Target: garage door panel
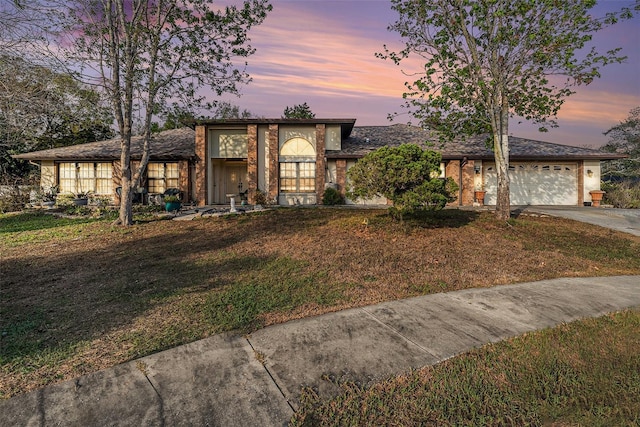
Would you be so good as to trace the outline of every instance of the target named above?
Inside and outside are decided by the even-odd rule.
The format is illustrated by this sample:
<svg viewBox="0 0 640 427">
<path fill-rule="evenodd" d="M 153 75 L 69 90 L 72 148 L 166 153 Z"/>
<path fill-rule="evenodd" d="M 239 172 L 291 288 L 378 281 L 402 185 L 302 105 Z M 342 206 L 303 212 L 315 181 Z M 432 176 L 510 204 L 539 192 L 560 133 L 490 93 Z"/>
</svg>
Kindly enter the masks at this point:
<svg viewBox="0 0 640 427">
<path fill-rule="evenodd" d="M 577 176 L 577 164 L 547 163 L 535 162 L 531 163 L 513 163 L 509 169 L 511 205 L 577 205 L 578 201 Z M 497 172 L 494 164 L 488 164 L 484 169 L 484 178 L 486 194 L 484 203 L 495 206 L 497 198 Z"/>
</svg>

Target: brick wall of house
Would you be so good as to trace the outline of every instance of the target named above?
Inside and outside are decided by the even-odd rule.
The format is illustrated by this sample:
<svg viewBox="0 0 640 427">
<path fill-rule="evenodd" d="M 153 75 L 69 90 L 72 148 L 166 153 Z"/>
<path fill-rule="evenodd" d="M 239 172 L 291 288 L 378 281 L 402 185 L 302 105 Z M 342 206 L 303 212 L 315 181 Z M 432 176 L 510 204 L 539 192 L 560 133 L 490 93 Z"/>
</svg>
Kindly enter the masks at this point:
<svg viewBox="0 0 640 427">
<path fill-rule="evenodd" d="M 316 180 L 315 184 L 316 194 L 316 204 L 321 204 L 325 185 L 325 168 L 326 164 L 325 157 L 325 139 L 326 129 L 324 124 L 316 124 Z"/>
<path fill-rule="evenodd" d="M 195 165 L 195 188 L 194 195 L 197 202 L 198 206 L 204 206 L 207 202 L 207 160 L 206 126 L 202 125 L 197 125 L 195 131 L 195 152 L 196 156 Z"/>
<path fill-rule="evenodd" d="M 584 192 L 585 187 L 584 170 L 584 161 L 582 160 L 578 162 L 578 169 L 577 173 L 578 183 L 578 206 L 583 206 L 585 201 Z"/>
<path fill-rule="evenodd" d="M 460 186 L 460 160 L 452 160 L 447 163 L 445 169 L 445 175 L 447 178 L 450 177 L 455 181 L 458 186 Z M 460 192 L 458 192 L 456 201 L 449 203 L 449 205 L 454 206 L 459 205 L 461 201 L 460 196 Z"/>
<path fill-rule="evenodd" d="M 469 160 L 462 166 L 462 194 L 461 205 L 466 206 L 472 206 L 474 201 L 474 193 L 475 191 L 474 178 L 475 170 L 474 172 L 475 163 L 473 160 Z"/>
<path fill-rule="evenodd" d="M 474 182 L 474 170 L 475 162 L 472 160 L 467 160 L 463 162 L 459 160 L 451 160 L 446 164 L 445 171 L 445 177 L 454 179 L 460 190 L 456 193 L 457 200 L 449 204 L 451 206 L 472 206 L 474 201 L 474 193 L 475 189 Z"/>
<path fill-rule="evenodd" d="M 190 179 L 189 172 L 190 174 L 189 162 L 186 160 L 182 160 L 178 162 L 179 180 L 179 189 L 181 190 L 182 198 L 182 202 L 190 202 Z"/>
<path fill-rule="evenodd" d="M 268 186 L 268 200 L 272 200 L 277 199 L 278 195 L 279 169 L 279 136 L 278 138 L 279 126 L 276 124 L 270 124 L 269 127 L 268 138 L 269 156 L 268 175 L 269 179 Z"/>
</svg>

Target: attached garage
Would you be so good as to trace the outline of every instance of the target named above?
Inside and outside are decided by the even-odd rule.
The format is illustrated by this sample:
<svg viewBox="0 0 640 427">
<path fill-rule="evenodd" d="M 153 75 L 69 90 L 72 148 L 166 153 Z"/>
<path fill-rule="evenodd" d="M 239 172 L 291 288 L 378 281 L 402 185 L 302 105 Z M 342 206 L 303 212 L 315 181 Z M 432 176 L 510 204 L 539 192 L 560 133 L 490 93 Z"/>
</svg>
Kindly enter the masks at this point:
<svg viewBox="0 0 640 427">
<path fill-rule="evenodd" d="M 513 162 L 509 167 L 510 189 L 511 205 L 577 205 L 579 198 L 578 173 L 578 162 Z M 485 203 L 489 205 L 495 205 L 497 198 L 497 175 L 495 163 L 485 163 L 484 172 L 485 194 Z"/>
</svg>

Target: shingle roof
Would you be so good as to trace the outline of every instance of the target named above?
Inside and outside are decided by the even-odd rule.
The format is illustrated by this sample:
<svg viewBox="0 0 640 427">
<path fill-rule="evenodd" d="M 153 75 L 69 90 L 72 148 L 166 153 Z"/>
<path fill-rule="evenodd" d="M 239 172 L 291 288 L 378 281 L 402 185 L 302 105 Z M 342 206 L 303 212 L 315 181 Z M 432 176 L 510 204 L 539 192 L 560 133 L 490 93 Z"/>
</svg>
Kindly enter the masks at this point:
<svg viewBox="0 0 640 427">
<path fill-rule="evenodd" d="M 119 137 L 109 140 L 38 151 L 14 156 L 16 158 L 28 160 L 115 160 L 120 158 L 121 148 Z M 195 130 L 185 127 L 178 129 L 168 130 L 152 135 L 150 159 L 155 160 L 171 160 L 190 159 L 195 157 Z M 131 155 L 133 159 L 140 159 L 142 154 L 142 137 L 138 136 L 132 138 Z"/>
<path fill-rule="evenodd" d="M 396 146 L 406 143 L 413 143 L 425 148 L 429 148 L 440 152 L 444 159 L 460 159 L 464 157 L 471 159 L 493 159 L 494 155 L 491 149 L 486 146 L 489 135 L 478 135 L 446 143 L 442 148 L 433 134 L 418 127 L 401 124 L 396 124 L 389 126 L 374 126 L 354 127 L 350 137 L 342 141 L 342 151 L 327 151 L 326 155 L 330 158 L 359 158 L 372 151 L 383 146 Z M 586 159 L 602 160 L 625 157 L 622 155 L 595 150 L 509 136 L 510 158 L 514 160 L 541 159 Z"/>
<path fill-rule="evenodd" d="M 437 142 L 427 145 L 428 141 L 438 141 L 431 133 L 418 127 L 401 124 L 388 126 L 372 126 L 354 127 L 349 136 L 342 141 L 342 150 L 326 150 L 326 158 L 359 158 L 374 150 L 383 146 L 396 146 L 406 143 L 412 143 L 441 152 L 444 159 L 494 159 L 493 152 L 486 146 L 487 134 L 469 137 L 451 142 L 441 148 Z M 527 139 L 510 136 L 509 140 L 510 144 L 510 159 L 515 160 L 530 160 L 535 159 L 558 160 L 585 159 L 602 160 L 622 158 L 627 156 L 602 151 Z M 120 158 L 120 139 L 115 138 L 110 140 L 21 154 L 13 157 L 28 160 L 114 160 Z M 195 158 L 195 131 L 187 127 L 179 129 L 165 131 L 152 135 L 151 160 L 174 160 Z M 140 159 L 142 150 L 142 137 L 133 137 L 132 142 L 132 159 Z"/>
</svg>

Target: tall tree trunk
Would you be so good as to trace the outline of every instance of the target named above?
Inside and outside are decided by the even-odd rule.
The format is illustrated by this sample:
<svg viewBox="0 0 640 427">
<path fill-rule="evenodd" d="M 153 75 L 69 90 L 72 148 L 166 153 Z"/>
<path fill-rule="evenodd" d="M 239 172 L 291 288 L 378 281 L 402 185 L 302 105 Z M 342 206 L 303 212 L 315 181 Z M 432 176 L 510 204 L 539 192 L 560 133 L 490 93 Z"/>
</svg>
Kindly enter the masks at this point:
<svg viewBox="0 0 640 427">
<path fill-rule="evenodd" d="M 494 115 L 492 120 L 494 155 L 496 164 L 497 178 L 497 189 L 496 218 L 507 221 L 510 217 L 510 190 L 509 167 L 509 149 L 508 130 L 509 110 L 507 98 L 501 95 L 499 105 L 494 110 Z"/>
<path fill-rule="evenodd" d="M 133 195 L 133 189 L 131 165 L 130 146 L 130 131 L 128 138 L 126 136 L 122 138 L 121 153 L 121 163 L 122 167 L 121 172 L 121 187 L 122 189 L 120 203 L 119 217 L 118 224 L 125 226 L 133 225 L 133 215 L 132 211 Z"/>
</svg>

